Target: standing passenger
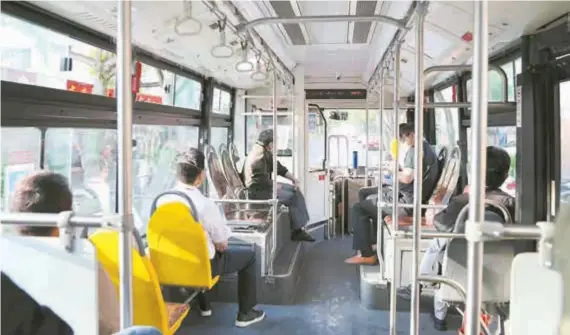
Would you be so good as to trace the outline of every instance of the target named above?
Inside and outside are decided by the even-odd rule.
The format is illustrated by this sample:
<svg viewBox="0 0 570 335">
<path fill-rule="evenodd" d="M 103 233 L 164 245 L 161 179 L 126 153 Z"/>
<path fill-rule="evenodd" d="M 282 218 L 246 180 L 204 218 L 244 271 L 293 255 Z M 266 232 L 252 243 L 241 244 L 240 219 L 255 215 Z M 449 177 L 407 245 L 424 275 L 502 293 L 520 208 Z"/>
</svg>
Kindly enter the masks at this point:
<svg viewBox="0 0 570 335">
<path fill-rule="evenodd" d="M 274 147 L 273 138 L 273 129 L 267 129 L 260 133 L 257 140 L 245 161 L 242 172 L 245 185 L 250 199 L 271 199 L 273 186 L 272 178 L 273 168 L 273 151 Z M 298 187 L 299 181 L 277 160 L 277 174 L 292 181 L 294 186 L 287 184 L 277 183 L 277 198 L 280 203 L 289 207 L 291 216 L 291 239 L 295 241 L 303 241 L 314 242 L 315 240 L 311 235 L 306 232 L 304 228 L 310 219 L 305 199 Z"/>
</svg>

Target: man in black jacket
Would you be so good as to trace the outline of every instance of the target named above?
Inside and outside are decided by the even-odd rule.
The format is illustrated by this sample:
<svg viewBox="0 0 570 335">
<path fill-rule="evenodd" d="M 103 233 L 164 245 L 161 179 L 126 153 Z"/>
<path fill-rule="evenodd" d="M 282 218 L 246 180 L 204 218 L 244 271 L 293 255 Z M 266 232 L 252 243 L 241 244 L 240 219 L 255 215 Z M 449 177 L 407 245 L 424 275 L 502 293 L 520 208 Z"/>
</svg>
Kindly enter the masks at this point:
<svg viewBox="0 0 570 335">
<path fill-rule="evenodd" d="M 263 131 L 258 135 L 258 139 L 251 150 L 246 159 L 243 167 L 242 176 L 250 199 L 272 199 L 273 183 L 272 179 L 273 167 L 273 129 L 268 129 Z M 298 187 L 299 181 L 277 160 L 277 174 L 293 182 L 293 186 L 281 183 L 277 183 L 277 198 L 279 202 L 289 207 L 291 218 L 292 240 L 313 242 L 314 238 L 303 229 L 310 219 L 304 196 Z"/>
<path fill-rule="evenodd" d="M 498 147 L 488 146 L 487 151 L 486 182 L 486 199 L 492 200 L 501 204 L 510 212 L 511 217 L 514 217 L 515 205 L 515 199 L 507 193 L 503 192 L 500 188 L 508 176 L 510 165 L 510 156 L 506 151 Z M 463 221 L 456 227 L 456 221 L 460 212 L 469 202 L 469 196 L 467 192 L 451 198 L 447 208 L 438 213 L 430 220 L 426 213 L 426 221 L 427 225 L 433 225 L 438 231 L 463 233 L 465 229 Z M 430 244 L 421 261 L 419 270 L 421 275 L 436 274 L 440 264 L 443 260 L 445 248 L 449 240 L 445 238 L 436 238 L 431 240 Z M 445 320 L 447 312 L 447 306 L 444 302 L 439 300 L 436 295 L 434 299 L 434 324 L 436 329 L 443 330 L 447 329 Z M 411 295 L 411 285 L 398 289 L 398 295 L 405 299 L 410 299 Z M 435 204 L 441 204 L 437 196 L 433 199 Z M 489 207 L 488 210 L 495 211 L 496 209 Z M 502 215 L 502 213 L 498 212 L 496 214 Z"/>
</svg>

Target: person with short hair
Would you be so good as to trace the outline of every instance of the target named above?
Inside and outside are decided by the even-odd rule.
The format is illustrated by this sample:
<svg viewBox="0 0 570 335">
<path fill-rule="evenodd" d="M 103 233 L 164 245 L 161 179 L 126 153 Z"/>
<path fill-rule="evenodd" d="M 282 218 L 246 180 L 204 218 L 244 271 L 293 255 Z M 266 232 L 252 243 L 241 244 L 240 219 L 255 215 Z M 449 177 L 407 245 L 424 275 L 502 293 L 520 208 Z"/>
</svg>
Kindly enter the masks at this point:
<svg viewBox="0 0 570 335">
<path fill-rule="evenodd" d="M 372 247 L 373 237 L 370 233 L 370 220 L 377 226 L 377 203 L 364 197 L 376 192 L 371 188 L 359 191 L 359 202 L 355 203 L 350 211 L 350 218 L 354 228 L 353 243 L 353 249 L 357 251 L 356 255 L 345 260 L 346 264 L 369 265 L 377 264 L 377 257 Z M 398 176 L 399 190 L 399 203 L 413 204 L 414 196 L 415 157 L 414 152 L 415 135 L 414 124 L 410 123 L 404 123 L 399 126 L 400 139 L 402 151 L 406 152 L 403 164 L 400 168 Z M 423 171 L 422 204 L 427 202 L 436 185 L 439 168 L 438 158 L 432 146 L 424 138 L 423 143 Z M 381 199 L 385 202 L 392 203 L 392 187 L 384 187 Z M 413 209 L 399 207 L 399 216 L 409 216 L 413 215 Z M 390 208 L 384 208 L 382 212 L 382 218 L 392 214 Z M 394 166 L 390 164 L 383 167 L 384 170 L 392 170 Z"/>
<path fill-rule="evenodd" d="M 49 213 L 58 213 L 72 210 L 73 197 L 67 180 L 63 175 L 47 171 L 40 171 L 31 174 L 23 178 L 17 185 L 13 194 L 10 208 L 12 212 Z M 99 325 L 101 334 L 112 334 L 120 329 L 119 316 L 119 301 L 117 296 L 115 287 L 100 264 L 99 265 L 98 273 L 99 293 Z M 23 226 L 16 226 L 16 231 L 21 235 L 28 236 L 51 237 L 55 237 L 59 235 L 59 229 L 56 227 L 43 227 Z"/>
<path fill-rule="evenodd" d="M 272 180 L 274 147 L 273 138 L 273 129 L 266 129 L 261 132 L 246 159 L 243 166 L 242 174 L 249 198 L 259 200 L 272 198 L 273 184 Z M 281 204 L 285 205 L 290 208 L 291 224 L 291 239 L 295 241 L 303 241 L 314 242 L 315 240 L 310 234 L 306 232 L 305 227 L 310 219 L 305 198 L 299 187 L 299 181 L 277 160 L 277 175 L 286 178 L 293 182 L 293 186 L 282 183 L 277 183 L 277 198 Z"/>
<path fill-rule="evenodd" d="M 238 302 L 239 308 L 235 324 L 238 327 L 245 327 L 261 321 L 266 317 L 264 311 L 253 309 L 257 304 L 257 289 L 255 259 L 255 251 L 251 248 L 229 245 L 228 240 L 231 235 L 231 229 L 227 226 L 225 217 L 216 203 L 202 194 L 199 188 L 206 178 L 205 165 L 205 156 L 200 150 L 192 148 L 177 157 L 176 171 L 178 182 L 174 189 L 157 197 L 157 206 L 174 202 L 180 202 L 191 208 L 190 200 L 197 212 L 197 220 L 205 230 L 211 262 L 212 276 L 234 273 L 238 272 Z M 212 313 L 210 304 L 205 293 L 200 293 L 198 297 L 199 308 L 202 316 L 210 316 Z"/>
<path fill-rule="evenodd" d="M 503 149 L 495 146 L 489 146 L 486 153 L 487 157 L 485 198 L 492 200 L 501 204 L 507 209 L 512 217 L 514 217 L 515 211 L 515 199 L 511 196 L 500 189 L 505 180 L 507 179 L 511 162 L 509 154 Z M 463 221 L 456 227 L 456 222 L 459 214 L 463 208 L 469 204 L 469 188 L 466 186 L 463 193 L 451 198 L 446 208 L 439 212 L 433 216 L 426 215 L 427 226 L 434 226 L 439 232 L 450 232 L 463 233 L 465 229 Z M 430 245 L 422 258 L 419 271 L 421 275 L 437 274 L 439 267 L 443 260 L 445 248 L 449 241 L 447 238 L 435 238 L 430 241 Z M 443 330 L 447 329 L 446 323 L 447 305 L 439 299 L 437 293 L 434 299 L 434 325 L 436 329 Z M 410 299 L 411 295 L 411 285 L 398 289 L 398 295 L 405 299 Z M 434 204 L 441 204 L 441 198 L 437 196 L 434 199 Z M 487 210 L 496 211 L 494 207 L 490 206 Z M 503 216 L 499 210 L 496 214 Z M 422 286 L 420 283 L 420 291 Z"/>
</svg>

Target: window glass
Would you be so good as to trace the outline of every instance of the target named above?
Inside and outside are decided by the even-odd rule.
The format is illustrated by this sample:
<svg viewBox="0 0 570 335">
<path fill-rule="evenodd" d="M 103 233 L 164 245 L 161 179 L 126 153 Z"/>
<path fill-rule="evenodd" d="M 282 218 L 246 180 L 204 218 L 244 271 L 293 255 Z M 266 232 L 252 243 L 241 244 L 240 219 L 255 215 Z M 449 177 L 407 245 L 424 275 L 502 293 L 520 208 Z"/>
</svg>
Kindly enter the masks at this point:
<svg viewBox="0 0 570 335">
<path fill-rule="evenodd" d="M 200 110 L 201 98 L 201 91 L 202 87 L 200 82 L 182 76 L 176 75 L 175 77 L 176 83 L 174 89 L 174 105 L 178 107 Z"/>
<path fill-rule="evenodd" d="M 117 179 L 117 130 L 105 129 L 86 129 L 54 128 L 47 130 L 45 145 L 45 168 L 62 174 L 69 178 L 74 197 L 74 211 L 84 215 L 98 215 L 115 211 Z M 178 153 L 198 144 L 198 127 L 145 125 L 133 125 L 133 136 L 134 140 L 132 176 L 133 190 L 133 210 L 136 226 L 140 228 L 147 222 L 152 201 L 156 195 L 173 187 L 176 181 L 174 161 Z"/>
<path fill-rule="evenodd" d="M 141 69 L 141 74 L 140 89 L 135 100 L 143 102 L 160 104 L 165 105 L 172 105 L 174 96 L 174 74 L 168 71 L 156 68 L 143 63 Z"/>
<path fill-rule="evenodd" d="M 325 154 L 324 147 L 326 139 L 325 138 L 325 124 L 319 112 L 311 111 L 308 114 L 308 143 L 307 147 L 309 151 L 308 158 L 308 166 L 310 170 L 323 168 L 323 161 L 325 158 Z"/>
<path fill-rule="evenodd" d="M 562 92 L 570 92 L 570 81 L 559 83 L 560 111 L 560 141 L 560 147 L 561 150 L 560 155 L 561 170 L 560 200 L 561 203 L 570 203 L 570 149 L 570 133 L 567 131 L 563 131 L 570 129 L 570 95 Z"/>
<path fill-rule="evenodd" d="M 2 13 L 0 14 L 3 36 L 0 48 L 1 79 L 7 81 L 91 94 L 106 95 L 108 89 L 112 89 L 115 85 L 116 61 L 114 53 L 103 50 L 75 40 L 69 37 Z M 72 66 L 67 68 L 63 66 L 65 58 L 72 58 Z"/>
<path fill-rule="evenodd" d="M 519 57 L 518 59 L 501 65 L 501 67 L 505 72 L 507 77 L 508 93 L 508 101 L 513 102 L 515 101 L 515 91 L 516 75 L 521 73 L 521 60 Z M 488 98 L 489 102 L 499 102 L 503 100 L 503 82 L 500 75 L 495 70 L 490 70 L 488 76 L 488 86 L 489 94 Z M 466 83 L 467 99 L 470 103 L 472 95 L 472 80 L 470 79 Z"/>
<path fill-rule="evenodd" d="M 292 154 L 293 146 L 293 130 L 291 126 L 292 122 L 292 117 L 288 115 L 277 115 L 277 143 L 276 147 L 280 156 L 289 156 Z M 246 145 L 246 155 L 251 150 L 257 139 L 260 132 L 266 129 L 271 129 L 273 126 L 273 116 L 269 115 L 254 116 L 246 116 L 246 134 L 247 138 Z"/>
<path fill-rule="evenodd" d="M 435 108 L 436 142 L 438 151 L 442 146 L 453 146 L 457 145 L 459 131 L 458 108 Z M 434 98 L 435 102 L 454 102 L 453 91 L 453 85 L 447 88 L 434 94 Z"/>
<path fill-rule="evenodd" d="M 199 128 L 194 126 L 171 126 L 149 125 L 133 125 L 133 135 L 136 145 L 133 149 L 133 200 L 134 210 L 145 224 L 148 220 L 152 202 L 157 195 L 172 188 L 176 182 L 176 176 L 175 159 L 178 154 L 198 145 Z"/>
<path fill-rule="evenodd" d="M 0 138 L 2 157 L 1 155 L 2 171 L 0 193 L 0 207 L 2 211 L 8 210 L 10 206 L 11 197 L 16 185 L 22 178 L 36 170 L 40 169 L 41 133 L 38 128 L 21 128 L 3 127 L 1 131 L 1 140 Z"/>
<path fill-rule="evenodd" d="M 44 168 L 63 175 L 68 178 L 74 196 L 74 211 L 82 215 L 99 215 L 105 213 L 111 213 L 115 211 L 117 161 L 116 152 L 117 141 L 116 130 L 106 129 L 88 129 L 52 128 L 47 130 L 45 140 Z"/>
<path fill-rule="evenodd" d="M 487 146 L 497 146 L 506 150 L 511 158 L 511 164 L 508 177 L 502 187 L 504 191 L 510 194 L 514 197 L 516 193 L 516 161 L 517 157 L 516 144 L 516 126 L 505 126 L 501 127 L 488 127 L 487 132 Z M 471 141 L 471 128 L 467 128 L 467 166 L 468 178 L 470 174 Z"/>
<path fill-rule="evenodd" d="M 224 127 L 212 127 L 211 132 L 211 134 L 210 145 L 214 147 L 217 153 L 219 154 L 219 148 L 221 144 L 227 144 L 228 128 Z"/>
<path fill-rule="evenodd" d="M 381 144 L 385 152 L 389 153 L 389 144 L 394 137 L 393 120 L 393 110 L 385 109 L 383 123 L 383 138 L 381 142 L 380 137 L 378 111 L 377 109 L 369 109 L 369 133 L 368 144 L 366 141 L 366 109 L 352 109 L 348 110 L 334 109 L 324 111 L 327 118 L 332 111 L 341 114 L 347 113 L 347 120 L 327 120 L 329 136 L 334 135 L 347 136 L 349 144 L 348 152 L 349 157 L 346 157 L 347 148 L 343 139 L 339 142 L 333 139 L 330 145 L 330 156 L 328 159 L 332 166 L 339 166 L 341 167 L 352 166 L 352 152 L 356 151 L 358 154 L 358 166 L 364 167 L 366 164 L 366 146 L 368 146 L 368 164 L 370 168 L 378 165 L 379 158 L 379 148 Z M 406 122 L 406 112 L 400 109 L 399 123 Z"/>
<path fill-rule="evenodd" d="M 231 105 L 231 94 L 228 92 L 214 87 L 213 102 L 213 113 L 226 115 L 230 115 Z"/>
</svg>

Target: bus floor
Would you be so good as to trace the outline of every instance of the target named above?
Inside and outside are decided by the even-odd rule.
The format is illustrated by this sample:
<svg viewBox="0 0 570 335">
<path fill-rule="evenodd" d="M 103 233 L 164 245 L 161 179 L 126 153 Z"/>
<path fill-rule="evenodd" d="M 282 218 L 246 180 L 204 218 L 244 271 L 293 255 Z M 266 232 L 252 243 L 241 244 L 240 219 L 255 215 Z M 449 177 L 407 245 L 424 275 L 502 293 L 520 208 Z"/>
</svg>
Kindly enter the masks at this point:
<svg viewBox="0 0 570 335">
<path fill-rule="evenodd" d="M 389 334 L 389 301 L 379 310 L 368 310 L 361 306 L 359 299 L 359 271 L 355 266 L 345 265 L 342 261 L 352 254 L 350 236 L 343 239 L 326 240 L 311 246 L 306 255 L 304 266 L 295 299 L 296 305 L 263 305 L 258 307 L 266 311 L 266 319 L 258 324 L 242 329 L 234 327 L 237 305 L 229 303 L 213 303 L 213 316 L 206 318 L 200 317 L 194 308 L 177 333 L 183 335 L 197 334 L 206 335 L 229 334 L 281 334 L 286 335 L 303 334 L 320 335 L 339 334 L 368 335 Z M 460 318 L 454 314 L 448 315 L 448 332 L 441 332 L 434 329 L 430 313 L 432 302 L 431 296 L 421 300 L 420 333 L 425 335 L 448 334 L 456 334 L 460 324 Z M 397 334 L 409 334 L 410 308 L 409 302 L 398 299 Z"/>
</svg>

